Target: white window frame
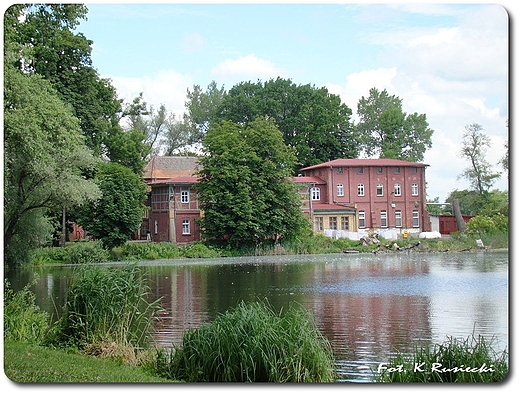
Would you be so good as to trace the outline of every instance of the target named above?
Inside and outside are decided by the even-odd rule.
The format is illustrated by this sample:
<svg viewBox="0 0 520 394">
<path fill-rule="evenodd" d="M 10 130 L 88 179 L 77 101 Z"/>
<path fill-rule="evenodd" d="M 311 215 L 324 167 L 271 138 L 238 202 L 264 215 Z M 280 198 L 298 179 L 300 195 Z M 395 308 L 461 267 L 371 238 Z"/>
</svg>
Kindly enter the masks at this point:
<svg viewBox="0 0 520 394">
<path fill-rule="evenodd" d="M 365 190 L 364 185 L 363 183 L 359 183 L 357 187 L 357 195 L 360 196 L 365 196 Z"/>
<path fill-rule="evenodd" d="M 381 227 L 383 228 L 387 228 L 388 226 L 388 217 L 387 212 L 386 210 L 382 210 L 380 211 Z"/>
<path fill-rule="evenodd" d="M 412 183 L 411 188 L 411 195 L 414 196 L 418 196 L 419 194 L 419 188 L 417 183 Z"/>
<path fill-rule="evenodd" d="M 418 228 L 420 226 L 419 215 L 419 211 L 417 210 L 413 210 L 412 213 L 412 225 L 414 228 Z"/>
<path fill-rule="evenodd" d="M 366 218 L 365 211 L 359 211 L 358 214 L 358 224 L 359 228 L 366 228 Z"/>
<path fill-rule="evenodd" d="M 401 196 L 401 184 L 397 183 L 395 184 L 394 185 L 394 195 L 397 196 Z"/>
<path fill-rule="evenodd" d="M 318 231 L 323 231 L 323 217 L 319 216 L 316 216 L 315 219 L 315 230 Z"/>
<path fill-rule="evenodd" d="M 182 222 L 182 233 L 183 235 L 187 235 L 191 234 L 191 224 L 189 219 L 184 219 Z"/>
<path fill-rule="evenodd" d="M 320 188 L 318 187 L 312 187 L 310 193 L 311 191 L 311 200 L 314 201 L 319 201 L 320 199 Z"/>
<path fill-rule="evenodd" d="M 376 187 L 376 196 L 384 196 L 384 185 L 382 184 L 377 184 Z"/>
<path fill-rule="evenodd" d="M 186 204 L 190 202 L 190 193 L 189 189 L 181 189 L 180 193 L 181 197 L 181 203 Z"/>
<path fill-rule="evenodd" d="M 350 229 L 350 223 L 349 216 L 342 216 L 341 219 L 341 230 L 349 231 Z"/>
<path fill-rule="evenodd" d="M 330 216 L 329 219 L 329 229 L 333 230 L 337 230 L 338 229 L 338 225 L 337 218 L 336 216 Z"/>
<path fill-rule="evenodd" d="M 395 225 L 397 228 L 401 228 L 402 226 L 402 211 L 398 210 L 396 210 L 395 213 Z"/>
<path fill-rule="evenodd" d="M 344 185 L 342 184 L 337 184 L 337 196 L 339 197 L 343 197 L 344 195 Z"/>
</svg>

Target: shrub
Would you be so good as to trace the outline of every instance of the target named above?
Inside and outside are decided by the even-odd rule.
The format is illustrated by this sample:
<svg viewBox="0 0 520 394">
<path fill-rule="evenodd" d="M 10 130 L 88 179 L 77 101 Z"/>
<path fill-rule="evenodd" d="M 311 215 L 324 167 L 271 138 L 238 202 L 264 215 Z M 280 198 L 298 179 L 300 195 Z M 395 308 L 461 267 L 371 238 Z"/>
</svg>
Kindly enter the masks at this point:
<svg viewBox="0 0 520 394">
<path fill-rule="evenodd" d="M 38 343 L 43 340 L 49 328 L 50 317 L 48 313 L 40 309 L 35 303 L 36 297 L 29 287 L 36 282 L 27 285 L 21 290 L 14 292 L 6 279 L 4 286 L 4 340 L 12 340 L 21 342 Z"/>
<path fill-rule="evenodd" d="M 157 243 L 147 242 L 127 242 L 122 248 L 121 256 L 125 259 L 136 260 L 172 259 L 181 257 L 182 253 L 180 248 L 173 244 L 166 242 Z"/>
<path fill-rule="evenodd" d="M 87 265 L 79 267 L 67 294 L 67 301 L 63 309 L 62 315 L 55 326 L 51 342 L 60 345 L 71 345 L 86 349 L 87 345 L 112 343 L 134 347 L 147 344 L 150 337 L 153 320 L 159 309 L 159 300 L 148 302 L 149 289 L 137 266 L 132 264 L 117 268 Z"/>
<path fill-rule="evenodd" d="M 67 259 L 68 253 L 66 248 L 56 247 L 46 247 L 40 248 L 31 251 L 31 256 L 30 261 L 31 265 L 35 266 L 47 264 L 58 263 L 64 263 Z"/>
<path fill-rule="evenodd" d="M 196 242 L 191 244 L 184 247 L 183 252 L 183 256 L 189 258 L 208 258 L 219 257 L 220 253 L 216 250 L 212 248 L 210 248 L 204 244 L 200 242 Z"/>
<path fill-rule="evenodd" d="M 159 352 L 158 371 L 160 375 L 172 379 L 178 379 L 189 382 L 332 382 L 335 378 L 333 354 L 329 342 L 321 335 L 309 313 L 302 308 L 292 305 L 284 314 L 275 312 L 268 304 L 257 302 L 248 304 L 241 302 L 237 307 L 220 315 L 212 322 L 206 323 L 195 329 L 190 329 L 184 333 L 181 346 L 171 353 Z"/>
<path fill-rule="evenodd" d="M 477 236 L 481 236 L 482 234 L 486 234 L 491 233 L 497 230 L 497 228 L 492 218 L 485 216 L 475 216 L 469 220 L 467 225 L 466 232 L 468 235 Z"/>
<path fill-rule="evenodd" d="M 90 264 L 95 263 L 104 262 L 109 260 L 109 252 L 105 249 L 100 241 L 85 241 L 83 242 L 76 242 L 66 247 L 67 253 L 66 262 L 73 264 Z"/>
<path fill-rule="evenodd" d="M 497 353 L 491 348 L 492 341 L 486 341 L 481 335 L 477 338 L 471 336 L 461 341 L 450 336 L 444 343 L 435 345 L 432 349 L 428 347 L 416 349 L 412 357 L 405 357 L 400 353 L 387 365 L 378 367 L 378 372 L 375 372 L 376 382 L 399 382 L 403 383 L 420 382 L 424 383 L 441 382 L 475 383 L 480 382 L 498 382 L 504 379 L 508 372 L 508 356 L 506 352 Z"/>
</svg>

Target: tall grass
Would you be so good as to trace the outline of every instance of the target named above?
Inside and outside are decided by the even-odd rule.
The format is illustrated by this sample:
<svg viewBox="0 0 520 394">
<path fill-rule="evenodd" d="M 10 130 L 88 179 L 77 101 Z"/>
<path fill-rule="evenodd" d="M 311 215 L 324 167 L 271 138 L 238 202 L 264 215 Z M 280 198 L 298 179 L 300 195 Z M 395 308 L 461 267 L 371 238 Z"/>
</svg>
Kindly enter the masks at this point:
<svg viewBox="0 0 520 394">
<path fill-rule="evenodd" d="M 159 310 L 159 300 L 148 302 L 149 288 L 136 265 L 130 264 L 117 268 L 89 265 L 78 267 L 73 281 L 68 290 L 67 299 L 62 315 L 56 324 L 51 341 L 56 344 L 68 346 L 76 346 L 83 349 L 94 344 L 116 344 L 129 347 L 136 347 L 148 344 L 153 326 L 153 320 Z"/>
<path fill-rule="evenodd" d="M 29 289 L 36 281 L 27 285 L 21 290 L 14 292 L 10 286 L 10 283 L 6 280 L 4 284 L 4 307 L 3 311 L 4 321 L 4 340 L 11 340 L 38 344 L 45 338 L 50 326 L 50 315 L 46 312 L 41 310 L 36 304 L 36 295 Z"/>
<path fill-rule="evenodd" d="M 481 337 L 470 336 L 463 340 L 450 337 L 441 344 L 437 344 L 432 347 L 417 348 L 411 357 L 406 357 L 399 353 L 390 363 L 378 366 L 378 371 L 374 371 L 375 380 L 379 382 L 406 383 L 418 382 L 423 383 L 441 382 L 464 383 L 498 382 L 504 379 L 508 372 L 508 355 L 506 351 L 496 352 L 492 346 L 492 341 L 488 341 Z"/>
<path fill-rule="evenodd" d="M 284 313 L 276 313 L 268 304 L 259 302 L 247 303 L 242 301 L 237 307 L 218 316 L 213 322 L 203 324 L 200 328 L 187 330 L 183 336 L 182 345 L 169 355 L 165 352 L 159 352 L 158 370 L 159 374 L 170 379 L 177 379 L 188 382 L 332 382 L 335 378 L 333 354 L 329 342 L 321 335 L 309 313 L 302 308 L 293 305 Z"/>
</svg>

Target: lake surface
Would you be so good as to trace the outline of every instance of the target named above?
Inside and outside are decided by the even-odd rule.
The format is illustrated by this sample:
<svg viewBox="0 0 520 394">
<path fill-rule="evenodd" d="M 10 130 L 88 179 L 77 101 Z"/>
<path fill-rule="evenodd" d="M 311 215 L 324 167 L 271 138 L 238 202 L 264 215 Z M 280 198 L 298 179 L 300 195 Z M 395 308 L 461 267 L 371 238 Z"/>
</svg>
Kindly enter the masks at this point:
<svg viewBox="0 0 520 394">
<path fill-rule="evenodd" d="M 139 263 L 150 280 L 153 300 L 162 297 L 161 305 L 165 310 L 157 327 L 156 341 L 160 346 L 169 347 L 174 343 L 179 344 L 184 330 L 195 327 L 234 306 L 241 300 L 252 301 L 267 299 L 275 309 L 287 308 L 291 302 L 297 302 L 313 313 L 319 329 L 331 342 L 342 381 L 366 382 L 371 380 L 371 369 L 376 369 L 379 363 L 388 361 L 397 352 L 411 353 L 417 346 L 443 342 L 448 336 L 464 339 L 471 335 L 493 338 L 495 350 L 509 349 L 508 286 L 508 251 L 479 251 L 454 253 L 412 253 L 303 255 L 206 259 L 158 260 Z M 63 304 L 73 268 L 61 266 L 11 272 L 7 276 L 16 290 L 37 277 L 39 281 L 33 288 L 37 295 L 37 303 L 52 313 Z"/>
</svg>

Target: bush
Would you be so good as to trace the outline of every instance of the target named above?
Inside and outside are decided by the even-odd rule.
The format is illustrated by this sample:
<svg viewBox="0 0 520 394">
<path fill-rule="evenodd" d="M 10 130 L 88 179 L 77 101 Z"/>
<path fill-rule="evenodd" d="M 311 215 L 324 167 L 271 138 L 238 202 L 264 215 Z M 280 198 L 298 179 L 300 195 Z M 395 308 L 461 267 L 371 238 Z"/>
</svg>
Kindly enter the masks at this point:
<svg viewBox="0 0 520 394">
<path fill-rule="evenodd" d="M 36 282 L 26 285 L 22 290 L 15 292 L 11 289 L 8 281 L 6 280 L 4 286 L 4 340 L 12 340 L 20 342 L 34 343 L 37 344 L 43 340 L 49 328 L 50 317 L 48 313 L 40 309 L 35 303 L 36 297 L 34 293 L 30 290 L 30 286 Z"/>
<path fill-rule="evenodd" d="M 159 352 L 157 365 L 158 373 L 164 377 L 190 382 L 331 382 L 335 380 L 334 359 L 330 344 L 320 333 L 310 315 L 303 308 L 292 305 L 284 314 L 276 314 L 268 304 L 257 302 L 248 304 L 241 302 L 236 308 L 218 316 L 213 322 L 203 324 L 199 328 L 186 331 L 183 336 L 181 347 L 175 349 L 173 353 Z"/>
<path fill-rule="evenodd" d="M 47 264 L 58 263 L 63 263 L 67 260 L 68 252 L 66 248 L 56 247 L 45 247 L 43 248 L 39 248 L 32 251 L 31 252 L 30 264 L 35 266 Z"/>
<path fill-rule="evenodd" d="M 122 246 L 121 256 L 123 259 L 138 260 L 172 259 L 181 257 L 182 255 L 181 249 L 176 245 L 166 242 L 157 243 L 147 242 L 128 242 Z"/>
<path fill-rule="evenodd" d="M 100 241 L 83 241 L 81 242 L 76 242 L 66 247 L 67 253 L 66 262 L 73 264 L 90 264 L 95 263 L 104 262 L 109 260 L 109 252 L 105 249 Z"/>
<path fill-rule="evenodd" d="M 219 257 L 220 253 L 216 250 L 212 248 L 210 248 L 204 244 L 200 242 L 196 242 L 191 244 L 184 247 L 182 251 L 183 256 L 189 258 L 210 258 Z"/>
<path fill-rule="evenodd" d="M 427 383 L 436 382 L 468 383 L 487 382 L 498 382 L 504 379 L 508 372 L 508 357 L 507 352 L 497 353 L 491 348 L 491 343 L 480 336 L 476 338 L 472 336 L 460 341 L 450 336 L 444 343 L 435 345 L 432 350 L 428 347 L 416 350 L 412 357 L 407 358 L 399 354 L 387 365 L 380 364 L 375 375 L 378 382 L 408 383 L 417 382 Z"/>
<path fill-rule="evenodd" d="M 92 345 L 98 346 L 112 342 L 116 344 L 133 347 L 147 344 L 150 338 L 153 319 L 159 310 L 159 300 L 148 302 L 149 289 L 137 266 L 129 265 L 118 268 L 112 268 L 101 266 L 84 265 L 79 267 L 75 277 L 68 290 L 67 299 L 62 315 L 55 325 L 50 342 L 59 345 L 70 345 L 85 349 Z"/>
</svg>

